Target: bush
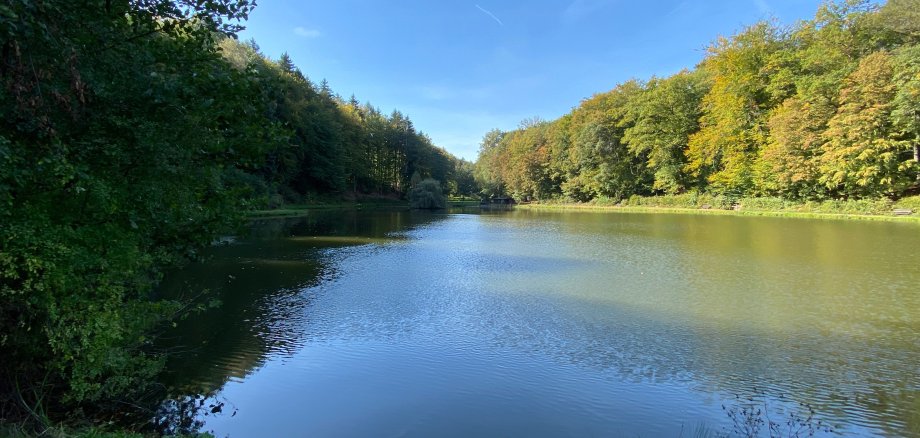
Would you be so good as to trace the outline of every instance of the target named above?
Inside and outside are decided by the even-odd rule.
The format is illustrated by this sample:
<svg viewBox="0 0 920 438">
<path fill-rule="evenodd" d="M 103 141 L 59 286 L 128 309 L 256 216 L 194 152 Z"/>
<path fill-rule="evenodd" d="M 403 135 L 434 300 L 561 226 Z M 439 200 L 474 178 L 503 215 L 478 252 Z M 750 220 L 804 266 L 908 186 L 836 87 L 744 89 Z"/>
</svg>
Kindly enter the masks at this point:
<svg viewBox="0 0 920 438">
<path fill-rule="evenodd" d="M 894 208 L 911 209 L 915 212 L 920 211 L 920 196 L 904 198 L 896 202 L 884 199 L 839 200 L 809 201 L 802 203 L 775 197 L 751 197 L 739 198 L 723 195 L 714 195 L 703 193 L 692 192 L 683 194 L 646 197 L 634 195 L 623 202 L 624 205 L 638 207 L 698 209 L 708 205 L 713 209 L 732 209 L 735 204 L 740 204 L 744 211 L 768 211 L 772 212 L 787 211 L 813 213 L 868 215 L 890 215 Z"/>
<path fill-rule="evenodd" d="M 634 206 L 664 208 L 678 208 L 697 209 L 707 205 L 714 209 L 731 209 L 733 205 L 732 200 L 722 195 L 711 195 L 703 193 L 693 192 L 674 195 L 665 195 L 649 197 L 642 197 L 638 195 L 631 196 L 624 204 Z"/>
<path fill-rule="evenodd" d="M 911 209 L 915 214 L 920 213 L 920 196 L 906 197 L 895 202 L 888 199 L 852 199 L 848 200 L 796 201 L 775 197 L 737 197 L 732 195 L 712 194 L 696 192 L 689 192 L 681 194 L 644 197 L 635 194 L 618 202 L 613 198 L 598 197 L 592 203 L 598 206 L 606 206 L 619 205 L 633 207 L 691 209 L 700 209 L 706 206 L 712 209 L 731 210 L 737 203 L 744 211 L 763 212 L 784 212 L 862 215 L 873 215 L 880 216 L 891 215 L 894 209 Z"/>
<path fill-rule="evenodd" d="M 799 210 L 810 212 L 838 214 L 880 215 L 887 215 L 891 213 L 892 209 L 892 202 L 887 199 L 864 199 L 862 200 L 829 200 L 821 202 L 808 202 Z"/>
<path fill-rule="evenodd" d="M 446 207 L 446 199 L 442 192 L 440 183 L 436 180 L 428 178 L 420 182 L 411 189 L 409 193 L 409 199 L 411 208 L 416 209 L 442 209 Z"/>
<path fill-rule="evenodd" d="M 920 195 L 916 196 L 903 198 L 894 203 L 894 208 L 903 209 L 907 209 L 911 210 L 915 213 L 920 212 Z"/>
<path fill-rule="evenodd" d="M 792 204 L 781 198 L 773 197 L 762 197 L 758 198 L 743 198 L 738 201 L 744 210 L 765 211 L 779 211 L 784 210 Z"/>
</svg>

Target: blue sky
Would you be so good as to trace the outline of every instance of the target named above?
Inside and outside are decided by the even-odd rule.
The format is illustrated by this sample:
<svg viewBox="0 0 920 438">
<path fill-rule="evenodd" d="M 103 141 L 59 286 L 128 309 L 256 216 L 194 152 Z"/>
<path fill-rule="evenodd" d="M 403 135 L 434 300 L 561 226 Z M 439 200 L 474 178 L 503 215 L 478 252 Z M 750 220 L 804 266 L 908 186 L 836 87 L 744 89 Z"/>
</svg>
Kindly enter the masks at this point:
<svg viewBox="0 0 920 438">
<path fill-rule="evenodd" d="M 265 54 L 275 59 L 286 50 L 301 70 L 316 83 L 327 78 L 333 90 L 347 98 L 353 93 L 361 102 L 369 101 L 387 114 L 395 108 L 409 115 L 418 129 L 428 134 L 434 141 L 456 155 L 474 160 L 483 134 L 493 128 L 512 130 L 525 118 L 538 117 L 551 121 L 571 110 L 581 100 L 631 78 L 645 79 L 653 75 L 666 76 L 693 66 L 703 58 L 705 47 L 719 35 L 729 35 L 760 19 L 772 17 L 787 25 L 813 16 L 820 2 L 816 0 L 674 0 L 652 1 L 619 0 L 501 1 L 497 0 L 437 1 L 306 0 L 298 2 L 262 0 L 251 16 L 240 39 L 255 38 Z"/>
</svg>

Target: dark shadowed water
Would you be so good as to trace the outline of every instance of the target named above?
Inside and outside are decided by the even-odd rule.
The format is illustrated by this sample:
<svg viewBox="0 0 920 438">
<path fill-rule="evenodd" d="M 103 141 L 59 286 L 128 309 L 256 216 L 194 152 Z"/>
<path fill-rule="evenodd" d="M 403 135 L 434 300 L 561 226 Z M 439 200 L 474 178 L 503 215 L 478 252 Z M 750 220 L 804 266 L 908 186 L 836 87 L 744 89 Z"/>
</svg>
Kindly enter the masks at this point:
<svg viewBox="0 0 920 438">
<path fill-rule="evenodd" d="M 206 404 L 223 403 L 221 413 L 198 416 L 203 430 L 230 437 L 294 436 L 349 437 L 537 436 L 686 437 L 703 424 L 714 432 L 730 431 L 734 423 L 725 411 L 751 397 L 766 403 L 774 422 L 814 409 L 816 417 L 845 435 L 920 436 L 920 226 L 913 224 L 715 216 L 600 213 L 474 212 L 446 214 L 343 211 L 316 212 L 302 218 L 254 222 L 252 235 L 216 250 L 209 264 L 193 266 L 168 278 L 163 290 L 171 294 L 192 294 L 209 287 L 224 304 L 180 324 L 166 344 L 177 352 L 170 364 L 170 383 L 182 394 L 210 394 Z"/>
</svg>

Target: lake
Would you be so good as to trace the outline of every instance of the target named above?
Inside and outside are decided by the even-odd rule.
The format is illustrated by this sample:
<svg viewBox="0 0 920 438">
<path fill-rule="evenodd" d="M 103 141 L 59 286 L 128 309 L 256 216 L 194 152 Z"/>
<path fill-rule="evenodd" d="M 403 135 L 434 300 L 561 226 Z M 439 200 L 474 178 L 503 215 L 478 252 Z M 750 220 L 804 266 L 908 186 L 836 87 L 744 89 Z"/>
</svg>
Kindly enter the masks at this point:
<svg viewBox="0 0 920 438">
<path fill-rule="evenodd" d="M 241 437 L 286 436 L 384 437 L 473 436 L 693 436 L 694 431 L 729 432 L 745 419 L 739 410 L 750 403 L 763 408 L 776 423 L 815 414 L 808 424 L 823 423 L 834 429 L 817 435 L 920 436 L 920 228 L 917 224 L 703 215 L 512 211 L 484 212 L 475 209 L 438 213 L 398 211 L 316 211 L 299 218 L 254 221 L 250 235 L 212 250 L 210 260 L 167 277 L 163 292 L 187 296 L 209 288 L 222 305 L 181 322 L 164 342 L 173 352 L 167 378 L 175 393 L 202 397 L 186 404 L 204 406 L 178 416 L 220 436 Z"/>
</svg>

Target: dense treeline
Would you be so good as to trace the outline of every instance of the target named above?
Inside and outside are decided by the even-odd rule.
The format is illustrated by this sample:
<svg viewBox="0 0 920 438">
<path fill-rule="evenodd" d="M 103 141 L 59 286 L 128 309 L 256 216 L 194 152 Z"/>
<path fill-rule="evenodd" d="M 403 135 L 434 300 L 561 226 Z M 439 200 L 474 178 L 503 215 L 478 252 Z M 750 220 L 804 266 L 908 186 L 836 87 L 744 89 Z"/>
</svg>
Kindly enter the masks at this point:
<svg viewBox="0 0 920 438">
<path fill-rule="evenodd" d="M 246 209 L 284 202 L 303 202 L 318 194 L 370 193 L 404 197 L 411 182 L 427 177 L 439 180 L 453 193 L 472 192 L 472 166 L 437 148 L 399 111 L 385 117 L 374 107 L 340 99 L 325 83 L 314 85 L 284 57 L 276 63 L 260 55 L 254 44 L 239 44 L 231 38 L 254 5 L 250 0 L 177 1 L 159 0 L 105 0 L 78 2 L 11 0 L 0 5 L 0 301 L 0 419 L 15 421 L 30 419 L 38 425 L 142 407 L 149 400 L 164 357 L 149 341 L 165 323 L 194 309 L 201 301 L 159 299 L 154 288 L 164 268 L 195 258 L 199 250 L 223 233 L 232 232 Z"/>
<path fill-rule="evenodd" d="M 813 19 L 785 29 L 767 21 L 758 23 L 729 38 L 719 38 L 709 48 L 706 58 L 693 70 L 646 81 L 632 80 L 584 101 L 570 113 L 553 122 L 529 121 L 513 132 L 492 131 L 483 138 L 475 172 L 486 194 L 506 193 L 522 199 L 618 200 L 634 196 L 704 192 L 734 197 L 769 196 L 795 200 L 897 198 L 918 190 L 920 151 L 920 3 L 916 0 L 891 0 L 881 7 L 870 1 L 850 1 L 824 4 Z"/>
<path fill-rule="evenodd" d="M 388 117 L 369 104 L 360 104 L 353 95 L 347 102 L 332 92 L 325 80 L 316 85 L 303 75 L 286 53 L 276 62 L 261 55 L 254 41 L 242 44 L 232 39 L 224 39 L 220 44 L 221 52 L 233 66 L 258 85 L 265 120 L 280 129 L 281 139 L 268 149 L 261 166 L 252 170 L 259 178 L 254 188 L 258 192 L 276 195 L 276 200 L 299 203 L 316 194 L 350 192 L 354 194 L 406 195 L 414 178 L 432 178 L 447 185 L 452 195 L 471 194 L 475 191 L 471 164 L 456 158 L 442 148 L 436 147 L 426 135 L 417 131 L 409 117 L 395 110 Z"/>
</svg>

